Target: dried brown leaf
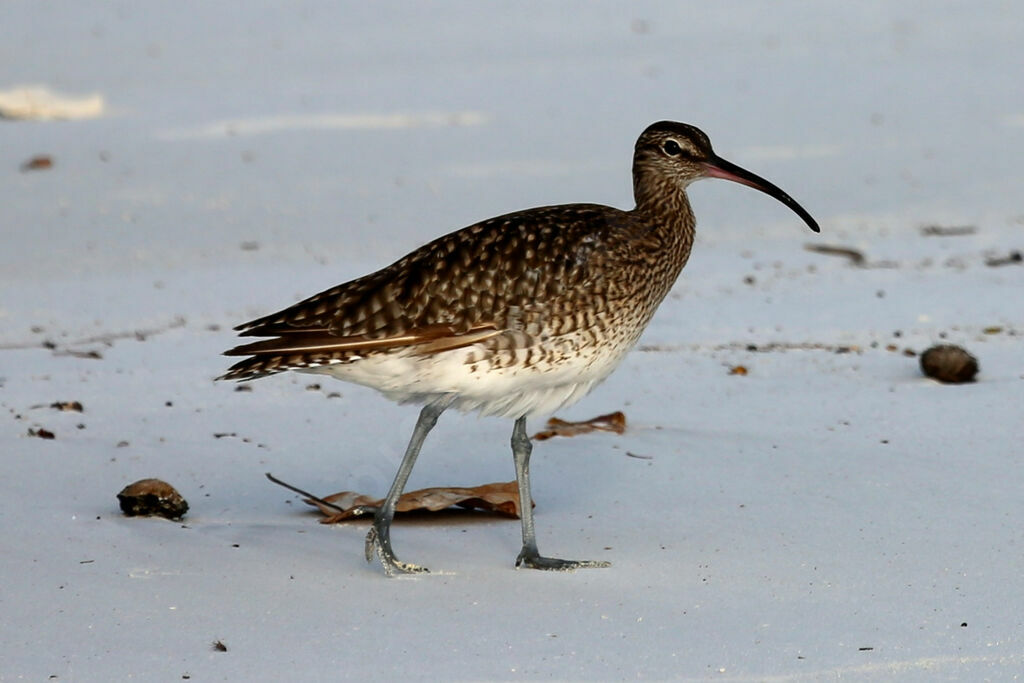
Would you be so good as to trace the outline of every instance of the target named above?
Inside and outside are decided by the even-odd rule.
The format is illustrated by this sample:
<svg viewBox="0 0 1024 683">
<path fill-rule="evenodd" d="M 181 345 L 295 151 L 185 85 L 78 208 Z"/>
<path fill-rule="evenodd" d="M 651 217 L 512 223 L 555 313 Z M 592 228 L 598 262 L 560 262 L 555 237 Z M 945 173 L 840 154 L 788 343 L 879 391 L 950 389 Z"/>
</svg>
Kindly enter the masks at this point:
<svg viewBox="0 0 1024 683">
<path fill-rule="evenodd" d="M 53 355 L 60 356 L 64 356 L 87 359 L 102 359 L 103 357 L 99 351 L 93 350 L 86 350 L 86 351 L 71 349 L 64 349 L 62 350 L 55 350 Z"/>
<path fill-rule="evenodd" d="M 589 420 L 577 422 L 566 421 L 553 417 L 548 420 L 546 429 L 533 435 L 534 440 L 545 440 L 557 436 L 569 437 L 589 433 L 593 431 L 607 431 L 619 434 L 624 433 L 626 428 L 626 417 L 620 410 L 612 413 L 598 416 Z"/>
<path fill-rule="evenodd" d="M 469 488 L 455 487 L 434 487 L 408 492 L 399 497 L 395 508 L 398 513 L 417 511 L 435 512 L 453 507 L 490 511 L 516 518 L 520 516 L 520 501 L 516 481 L 487 484 Z M 304 502 L 319 509 L 325 516 L 321 523 L 330 524 L 365 515 L 373 514 L 382 503 L 383 499 L 348 491 L 343 491 L 321 499 L 305 498 Z"/>
<path fill-rule="evenodd" d="M 841 256 L 849 259 L 852 265 L 858 266 L 862 266 L 866 265 L 866 258 L 862 252 L 853 248 L 842 246 L 825 245 L 815 244 L 805 244 L 805 250 L 826 255 Z"/>
<path fill-rule="evenodd" d="M 44 154 L 39 154 L 30 158 L 21 164 L 20 170 L 24 172 L 40 170 L 48 170 L 52 168 L 54 164 L 52 157 Z"/>
<path fill-rule="evenodd" d="M 925 236 L 938 236 L 942 237 L 949 236 L 962 236 L 975 234 L 978 230 L 977 226 L 970 225 L 945 226 L 933 224 L 920 227 L 921 234 Z"/>
</svg>

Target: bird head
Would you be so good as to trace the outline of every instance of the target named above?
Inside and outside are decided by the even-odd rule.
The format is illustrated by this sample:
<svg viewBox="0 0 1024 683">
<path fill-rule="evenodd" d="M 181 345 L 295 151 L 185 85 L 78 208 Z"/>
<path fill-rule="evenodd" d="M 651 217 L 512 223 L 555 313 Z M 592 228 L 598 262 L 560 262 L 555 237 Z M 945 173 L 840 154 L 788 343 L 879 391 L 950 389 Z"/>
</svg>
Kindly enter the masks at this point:
<svg viewBox="0 0 1024 683">
<path fill-rule="evenodd" d="M 821 231 L 815 220 L 790 196 L 771 182 L 716 155 L 706 134 L 694 126 L 677 122 L 663 121 L 651 125 L 640 136 L 636 144 L 634 158 L 634 177 L 638 199 L 644 192 L 644 183 L 660 186 L 667 182 L 682 191 L 691 183 L 702 178 L 719 178 L 749 186 L 773 197 L 790 208 L 815 232 Z M 651 188 L 658 192 L 663 188 Z"/>
</svg>

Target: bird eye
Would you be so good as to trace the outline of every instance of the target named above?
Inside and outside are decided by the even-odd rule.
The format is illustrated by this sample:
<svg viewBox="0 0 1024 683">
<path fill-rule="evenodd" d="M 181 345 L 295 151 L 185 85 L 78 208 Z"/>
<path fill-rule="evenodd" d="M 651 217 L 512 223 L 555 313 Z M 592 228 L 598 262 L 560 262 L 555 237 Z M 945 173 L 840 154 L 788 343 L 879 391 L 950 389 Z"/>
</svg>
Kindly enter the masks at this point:
<svg viewBox="0 0 1024 683">
<path fill-rule="evenodd" d="M 667 154 L 672 156 L 676 156 L 680 155 L 682 151 L 680 145 L 674 140 L 669 139 L 663 145 L 663 151 Z"/>
</svg>

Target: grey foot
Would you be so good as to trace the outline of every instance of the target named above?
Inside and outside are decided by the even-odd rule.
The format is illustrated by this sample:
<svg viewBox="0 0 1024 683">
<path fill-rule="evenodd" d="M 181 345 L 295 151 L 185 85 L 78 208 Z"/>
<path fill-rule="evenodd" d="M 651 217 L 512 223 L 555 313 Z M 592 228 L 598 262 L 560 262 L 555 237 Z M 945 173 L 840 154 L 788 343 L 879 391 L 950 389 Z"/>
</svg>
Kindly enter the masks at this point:
<svg viewBox="0 0 1024 683">
<path fill-rule="evenodd" d="M 521 567 L 544 570 L 557 571 L 571 571 L 582 568 L 603 568 L 610 567 L 611 563 L 607 561 L 575 560 L 569 560 L 545 557 L 535 553 L 529 553 L 524 550 L 517 558 L 516 563 L 517 568 Z"/>
<path fill-rule="evenodd" d="M 375 524 L 367 534 L 365 546 L 365 557 L 368 562 L 372 562 L 374 555 L 378 558 L 382 565 L 387 576 L 392 577 L 396 573 L 429 573 L 428 569 L 422 566 L 400 561 L 395 555 L 391 547 L 390 540 L 388 535 L 381 536 Z"/>
</svg>

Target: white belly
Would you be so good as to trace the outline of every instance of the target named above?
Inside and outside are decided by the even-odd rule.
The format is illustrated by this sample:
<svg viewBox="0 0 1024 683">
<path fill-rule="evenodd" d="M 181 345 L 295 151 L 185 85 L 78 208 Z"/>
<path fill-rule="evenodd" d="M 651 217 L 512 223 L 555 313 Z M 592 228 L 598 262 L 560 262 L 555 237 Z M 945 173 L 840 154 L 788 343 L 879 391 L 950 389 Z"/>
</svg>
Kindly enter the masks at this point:
<svg viewBox="0 0 1024 683">
<path fill-rule="evenodd" d="M 451 405 L 465 412 L 478 411 L 482 414 L 514 418 L 526 415 L 549 414 L 580 399 L 610 374 L 619 363 L 629 347 L 610 348 L 605 345 L 566 340 L 572 352 L 561 353 L 525 348 L 510 349 L 496 353 L 484 360 L 487 350 L 479 345 L 431 354 L 418 354 L 410 350 L 374 355 L 340 364 L 309 368 L 307 372 L 324 374 L 377 389 L 393 400 L 400 402 L 426 403 L 444 396 L 455 397 Z"/>
</svg>

